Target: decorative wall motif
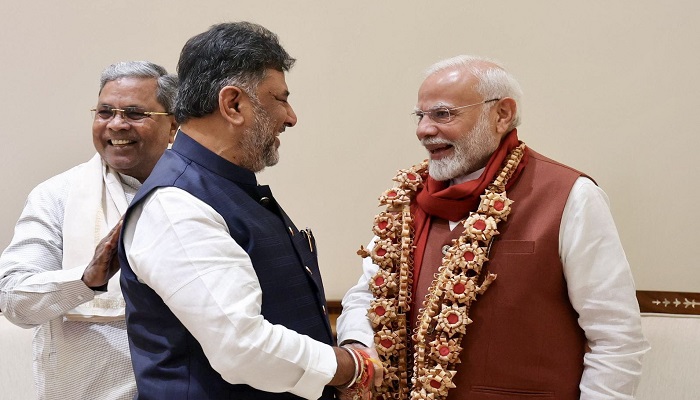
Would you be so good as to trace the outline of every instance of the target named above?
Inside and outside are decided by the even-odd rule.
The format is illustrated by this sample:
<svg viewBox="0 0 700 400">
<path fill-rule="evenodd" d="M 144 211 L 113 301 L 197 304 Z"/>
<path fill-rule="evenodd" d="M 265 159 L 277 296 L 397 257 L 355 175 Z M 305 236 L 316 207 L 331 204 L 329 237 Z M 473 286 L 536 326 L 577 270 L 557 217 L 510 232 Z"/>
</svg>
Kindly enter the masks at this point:
<svg viewBox="0 0 700 400">
<path fill-rule="evenodd" d="M 676 314 L 700 315 L 700 293 L 680 292 L 644 291 L 637 291 L 637 297 L 640 307 L 641 312 L 665 313 Z"/>
</svg>

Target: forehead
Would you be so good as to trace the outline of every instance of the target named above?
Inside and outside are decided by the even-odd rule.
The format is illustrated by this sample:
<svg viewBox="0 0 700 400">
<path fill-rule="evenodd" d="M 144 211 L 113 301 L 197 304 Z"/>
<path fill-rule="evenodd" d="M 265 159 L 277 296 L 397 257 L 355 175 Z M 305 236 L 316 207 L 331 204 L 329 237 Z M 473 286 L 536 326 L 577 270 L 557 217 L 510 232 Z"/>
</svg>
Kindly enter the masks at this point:
<svg viewBox="0 0 700 400">
<path fill-rule="evenodd" d="M 157 82 L 155 78 L 146 78 L 124 77 L 106 83 L 102 89 L 98 97 L 98 104 L 107 104 L 116 107 L 127 107 L 131 106 L 146 107 L 154 107 L 159 105 L 157 98 Z"/>
<path fill-rule="evenodd" d="M 475 88 L 476 80 L 473 75 L 465 71 L 455 68 L 450 68 L 435 73 L 427 77 L 423 82 L 418 91 L 418 100 L 417 107 L 421 109 L 427 109 L 432 107 L 441 105 L 452 106 L 458 106 L 472 102 L 477 101 L 480 97 Z"/>
</svg>

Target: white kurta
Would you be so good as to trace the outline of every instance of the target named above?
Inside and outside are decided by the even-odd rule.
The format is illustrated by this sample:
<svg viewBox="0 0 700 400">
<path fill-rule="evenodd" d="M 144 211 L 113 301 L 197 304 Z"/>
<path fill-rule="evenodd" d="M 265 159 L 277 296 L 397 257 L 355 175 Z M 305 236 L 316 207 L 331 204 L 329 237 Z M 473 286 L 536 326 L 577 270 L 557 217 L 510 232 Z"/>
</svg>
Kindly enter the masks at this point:
<svg viewBox="0 0 700 400">
<path fill-rule="evenodd" d="M 13 239 L 0 258 L 0 308 L 8 320 L 24 328 L 36 328 L 33 346 L 35 386 L 40 399 L 132 399 L 136 391 L 129 352 L 122 298 L 119 289 L 119 273 L 109 281 L 109 293 L 97 294 L 82 282 L 81 277 L 94 252 L 97 243 L 119 219 L 140 185 L 136 179 L 107 171 L 97 154 L 92 160 L 47 180 L 36 187 L 30 194 L 16 227 Z"/>
</svg>

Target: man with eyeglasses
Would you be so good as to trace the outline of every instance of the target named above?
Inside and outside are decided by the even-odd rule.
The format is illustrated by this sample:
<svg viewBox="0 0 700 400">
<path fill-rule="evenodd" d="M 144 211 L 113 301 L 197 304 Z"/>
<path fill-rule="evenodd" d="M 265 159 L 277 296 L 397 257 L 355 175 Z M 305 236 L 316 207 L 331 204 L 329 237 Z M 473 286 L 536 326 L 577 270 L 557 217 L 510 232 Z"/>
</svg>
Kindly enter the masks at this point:
<svg viewBox="0 0 700 400">
<path fill-rule="evenodd" d="M 172 111 L 178 80 L 159 65 L 144 61 L 113 63 L 102 72 L 92 128 L 93 143 L 97 153 L 92 159 L 38 185 L 31 193 L 16 227 L 12 241 L 0 258 L 0 308 L 8 320 L 24 328 L 35 328 L 34 345 L 34 371 L 37 395 L 41 399 L 132 399 L 136 392 L 128 345 L 123 299 L 120 289 L 116 246 L 121 225 L 120 219 L 136 192 L 173 139 L 177 128 Z"/>
<path fill-rule="evenodd" d="M 398 172 L 394 186 L 379 198 L 386 209 L 376 217 L 373 229 L 375 236 L 367 249 L 360 248 L 365 273 L 343 299 L 344 310 L 338 321 L 338 339 L 374 343 L 385 368 L 384 393 L 412 399 L 508 399 L 529 397 L 560 399 L 632 399 L 640 378 L 642 357 L 649 347 L 643 336 L 633 280 L 603 191 L 585 174 L 540 155 L 518 139 L 521 90 L 515 78 L 496 62 L 483 57 L 459 56 L 433 64 L 420 87 L 415 115 L 418 124 L 416 135 L 429 154 L 428 161 Z"/>
</svg>

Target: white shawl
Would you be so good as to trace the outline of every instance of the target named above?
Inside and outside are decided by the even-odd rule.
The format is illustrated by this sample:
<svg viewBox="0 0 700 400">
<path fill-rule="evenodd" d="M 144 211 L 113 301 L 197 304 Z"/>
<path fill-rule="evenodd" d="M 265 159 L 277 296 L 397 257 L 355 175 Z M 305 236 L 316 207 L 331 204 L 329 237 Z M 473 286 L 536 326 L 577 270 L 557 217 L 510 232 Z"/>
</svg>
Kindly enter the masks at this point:
<svg viewBox="0 0 700 400">
<path fill-rule="evenodd" d="M 128 203 L 118 173 L 106 165 L 98 153 L 91 160 L 77 167 L 78 173 L 66 201 L 63 226 L 63 269 L 78 268 L 85 268 L 92 259 L 98 243 L 118 221 L 127 209 Z M 108 281 L 108 290 L 98 294 L 91 300 L 69 311 L 65 317 L 70 320 L 84 320 L 88 319 L 92 322 L 123 320 L 125 305 L 119 282 L 120 273 L 118 272 Z"/>
</svg>

